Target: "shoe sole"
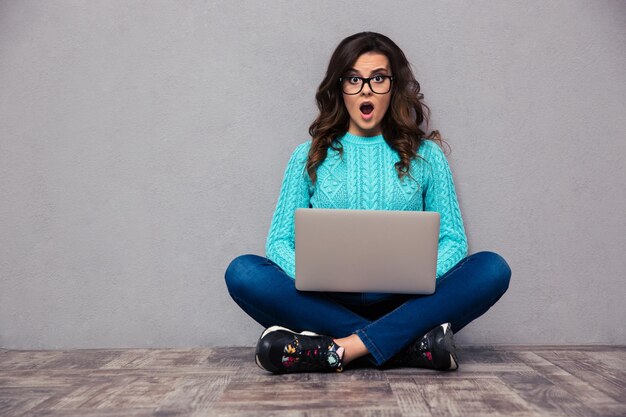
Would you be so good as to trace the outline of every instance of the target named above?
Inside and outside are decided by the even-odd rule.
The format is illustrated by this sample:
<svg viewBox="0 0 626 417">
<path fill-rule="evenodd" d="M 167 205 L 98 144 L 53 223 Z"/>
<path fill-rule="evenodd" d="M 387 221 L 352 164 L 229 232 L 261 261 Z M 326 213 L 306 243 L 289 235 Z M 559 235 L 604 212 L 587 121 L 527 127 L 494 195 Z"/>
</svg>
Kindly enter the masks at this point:
<svg viewBox="0 0 626 417">
<path fill-rule="evenodd" d="M 312 336 L 319 336 L 319 334 L 312 332 L 308 331 L 304 331 L 299 333 L 293 331 L 287 328 L 279 326 L 273 326 L 268 328 L 264 331 L 259 339 L 259 342 L 264 337 L 269 334 L 276 331 L 283 330 L 297 335 Z M 261 364 L 257 353 L 255 351 L 255 362 L 260 368 L 265 369 Z"/>
<path fill-rule="evenodd" d="M 456 358 L 456 346 L 453 337 L 453 333 L 451 329 L 451 323 L 446 323 L 441 325 L 444 335 L 443 342 L 445 349 L 452 353 L 450 355 L 451 364 L 449 370 L 454 370 L 458 369 L 458 362 Z"/>
</svg>

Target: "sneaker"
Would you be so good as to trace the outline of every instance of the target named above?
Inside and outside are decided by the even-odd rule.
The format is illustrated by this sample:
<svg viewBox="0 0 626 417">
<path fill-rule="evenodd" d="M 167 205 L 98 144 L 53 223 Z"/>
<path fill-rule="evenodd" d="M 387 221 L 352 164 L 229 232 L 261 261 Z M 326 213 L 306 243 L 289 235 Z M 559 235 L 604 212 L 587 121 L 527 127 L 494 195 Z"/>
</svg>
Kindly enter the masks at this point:
<svg viewBox="0 0 626 417">
<path fill-rule="evenodd" d="M 424 368 L 439 370 L 454 370 L 458 369 L 458 364 L 456 354 L 456 348 L 450 323 L 446 323 L 436 327 L 415 342 L 410 345 L 391 360 L 389 365 L 394 366 L 404 366 Z"/>
<path fill-rule="evenodd" d="M 299 333 L 279 326 L 273 326 L 263 332 L 256 346 L 255 360 L 258 366 L 265 370 L 278 374 L 300 372 L 343 372 L 342 359 L 344 349 L 336 344 L 331 337 L 322 335 L 307 331 Z"/>
</svg>

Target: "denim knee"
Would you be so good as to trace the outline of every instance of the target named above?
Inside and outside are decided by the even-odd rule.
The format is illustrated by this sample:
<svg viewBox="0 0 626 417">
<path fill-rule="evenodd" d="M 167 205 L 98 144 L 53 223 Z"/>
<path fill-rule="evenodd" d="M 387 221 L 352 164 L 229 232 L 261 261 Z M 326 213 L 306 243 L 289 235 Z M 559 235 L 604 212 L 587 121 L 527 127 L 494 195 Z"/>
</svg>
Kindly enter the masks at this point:
<svg viewBox="0 0 626 417">
<path fill-rule="evenodd" d="M 250 284 L 250 270 L 262 260 L 263 258 L 257 255 L 251 254 L 244 254 L 233 259 L 230 263 L 225 272 L 225 279 L 228 291 L 233 296 L 240 293 Z"/>
<path fill-rule="evenodd" d="M 497 289 L 499 293 L 504 294 L 507 290 L 509 286 L 511 274 L 511 270 L 510 267 L 504 258 L 500 255 L 494 252 L 488 251 L 481 251 L 473 255 L 479 257 L 480 257 L 484 265 L 484 279 L 488 281 L 491 287 Z"/>
</svg>

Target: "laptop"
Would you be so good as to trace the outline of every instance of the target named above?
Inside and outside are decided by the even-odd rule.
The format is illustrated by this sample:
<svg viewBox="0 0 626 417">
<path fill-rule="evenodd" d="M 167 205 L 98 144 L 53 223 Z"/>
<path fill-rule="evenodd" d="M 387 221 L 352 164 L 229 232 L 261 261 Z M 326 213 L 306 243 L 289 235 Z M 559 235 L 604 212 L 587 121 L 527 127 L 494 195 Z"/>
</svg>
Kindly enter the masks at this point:
<svg viewBox="0 0 626 417">
<path fill-rule="evenodd" d="M 435 291 L 440 219 L 439 212 L 421 211 L 366 210 L 338 209 L 299 208 L 295 212 L 295 247 L 296 289 L 303 291 L 358 292 L 414 294 L 431 294 Z"/>
</svg>

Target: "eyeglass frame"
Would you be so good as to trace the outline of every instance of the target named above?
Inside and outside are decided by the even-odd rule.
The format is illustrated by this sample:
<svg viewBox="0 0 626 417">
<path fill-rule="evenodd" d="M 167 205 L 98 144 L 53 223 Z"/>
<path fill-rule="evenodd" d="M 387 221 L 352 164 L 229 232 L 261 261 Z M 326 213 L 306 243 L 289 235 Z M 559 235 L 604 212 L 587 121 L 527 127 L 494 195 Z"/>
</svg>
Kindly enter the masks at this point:
<svg viewBox="0 0 626 417">
<path fill-rule="evenodd" d="M 357 78 L 361 80 L 361 88 L 355 93 L 347 93 L 343 90 L 343 86 L 341 89 L 344 94 L 350 95 L 354 95 L 359 94 L 362 90 L 365 84 L 367 84 L 372 92 L 372 93 L 377 94 L 388 94 L 391 90 L 394 79 L 394 76 L 391 76 L 379 74 L 372 77 L 361 77 L 353 75 L 344 77 L 339 77 L 338 84 L 342 84 L 343 80 L 349 78 Z M 378 93 L 374 91 L 369 81 L 377 77 L 389 78 L 390 82 L 390 86 L 388 91 L 384 93 Z"/>
</svg>

